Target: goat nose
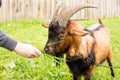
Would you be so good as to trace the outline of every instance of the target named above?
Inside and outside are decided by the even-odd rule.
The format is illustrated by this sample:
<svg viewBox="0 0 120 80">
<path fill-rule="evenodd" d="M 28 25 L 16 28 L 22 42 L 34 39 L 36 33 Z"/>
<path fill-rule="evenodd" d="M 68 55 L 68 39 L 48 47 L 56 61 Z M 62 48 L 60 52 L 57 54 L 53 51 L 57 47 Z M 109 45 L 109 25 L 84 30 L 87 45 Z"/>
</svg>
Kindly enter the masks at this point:
<svg viewBox="0 0 120 80">
<path fill-rule="evenodd" d="M 44 50 L 46 53 L 49 51 L 48 47 L 45 47 Z"/>
</svg>

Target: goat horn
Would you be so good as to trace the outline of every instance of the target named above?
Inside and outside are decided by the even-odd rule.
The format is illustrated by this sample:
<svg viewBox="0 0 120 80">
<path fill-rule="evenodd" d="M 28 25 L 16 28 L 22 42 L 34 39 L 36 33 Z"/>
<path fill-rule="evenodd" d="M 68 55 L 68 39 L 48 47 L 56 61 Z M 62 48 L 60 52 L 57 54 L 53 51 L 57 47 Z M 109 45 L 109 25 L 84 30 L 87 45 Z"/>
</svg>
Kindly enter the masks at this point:
<svg viewBox="0 0 120 80">
<path fill-rule="evenodd" d="M 60 9 L 63 3 L 64 2 L 59 2 L 61 3 L 57 2 L 57 7 L 53 16 L 53 19 L 52 19 L 55 23 L 57 20 L 59 15 Z"/>
<path fill-rule="evenodd" d="M 73 5 L 72 7 L 67 7 L 63 10 L 60 12 L 59 16 L 58 21 L 61 27 L 66 27 L 66 26 L 68 22 L 68 21 L 71 17 L 72 16 L 77 12 L 82 9 L 87 8 L 98 8 L 89 4 L 75 4 L 77 5 Z"/>
</svg>

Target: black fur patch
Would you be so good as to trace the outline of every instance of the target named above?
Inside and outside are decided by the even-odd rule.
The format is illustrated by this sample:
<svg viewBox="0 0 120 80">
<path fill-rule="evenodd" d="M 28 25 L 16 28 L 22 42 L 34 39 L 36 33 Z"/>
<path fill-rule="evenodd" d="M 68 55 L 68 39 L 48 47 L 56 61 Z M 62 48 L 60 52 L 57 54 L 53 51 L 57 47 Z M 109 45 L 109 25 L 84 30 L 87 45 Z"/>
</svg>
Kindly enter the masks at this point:
<svg viewBox="0 0 120 80">
<path fill-rule="evenodd" d="M 52 21 L 49 28 L 51 31 L 55 31 L 56 33 L 55 28 L 56 30 L 59 26 L 59 22 L 57 21 L 58 22 L 54 22 Z"/>
<path fill-rule="evenodd" d="M 95 58 L 93 50 L 92 51 L 88 57 L 84 59 L 78 59 L 74 61 L 68 62 L 66 60 L 66 62 L 70 69 L 73 74 L 73 75 L 77 76 L 80 75 L 86 75 L 86 71 L 88 71 L 90 67 L 90 66 L 95 64 Z M 68 59 L 67 58 L 67 60 L 68 60 Z"/>
</svg>

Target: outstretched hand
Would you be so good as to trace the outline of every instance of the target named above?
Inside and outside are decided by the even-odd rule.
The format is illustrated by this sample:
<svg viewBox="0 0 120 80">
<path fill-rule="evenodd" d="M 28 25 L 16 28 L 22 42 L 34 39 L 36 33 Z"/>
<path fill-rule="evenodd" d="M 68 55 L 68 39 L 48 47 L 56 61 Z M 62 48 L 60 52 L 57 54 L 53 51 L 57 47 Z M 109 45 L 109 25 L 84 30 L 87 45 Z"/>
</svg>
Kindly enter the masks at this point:
<svg viewBox="0 0 120 80">
<path fill-rule="evenodd" d="M 20 55 L 24 57 L 30 58 L 34 58 L 40 56 L 42 53 L 40 50 L 33 46 L 29 44 L 25 44 L 18 42 L 14 50 L 14 52 L 15 52 Z"/>
</svg>

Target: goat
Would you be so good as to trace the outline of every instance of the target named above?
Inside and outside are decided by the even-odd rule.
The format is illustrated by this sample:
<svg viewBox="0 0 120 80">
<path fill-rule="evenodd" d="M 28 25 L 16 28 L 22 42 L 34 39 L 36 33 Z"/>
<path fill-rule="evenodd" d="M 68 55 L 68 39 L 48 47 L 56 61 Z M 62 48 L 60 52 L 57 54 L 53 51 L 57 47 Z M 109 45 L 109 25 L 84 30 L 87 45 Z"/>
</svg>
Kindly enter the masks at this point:
<svg viewBox="0 0 120 80">
<path fill-rule="evenodd" d="M 95 24 L 90 27 L 91 28 L 86 29 L 76 21 L 70 20 L 69 21 L 70 17 L 78 11 L 84 8 L 97 8 L 88 4 L 77 4 L 63 10 L 58 14 L 58 11 L 54 16 L 50 24 L 43 24 L 43 26 L 49 28 L 48 39 L 44 49 L 46 53 L 48 53 L 56 56 L 61 56 L 64 54 L 66 54 L 66 62 L 69 68 L 73 75 L 74 80 L 78 80 L 81 79 L 81 76 L 84 76 L 85 80 L 91 80 L 91 79 L 93 72 L 97 66 L 98 65 L 105 61 L 107 58 L 107 61 L 109 64 L 111 72 L 111 74 L 114 78 L 114 72 L 112 68 L 112 53 L 110 45 L 110 35 L 108 30 L 102 23 L 100 19 L 99 20 L 99 24 Z"/>
</svg>

